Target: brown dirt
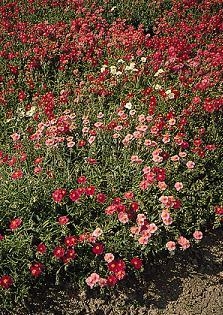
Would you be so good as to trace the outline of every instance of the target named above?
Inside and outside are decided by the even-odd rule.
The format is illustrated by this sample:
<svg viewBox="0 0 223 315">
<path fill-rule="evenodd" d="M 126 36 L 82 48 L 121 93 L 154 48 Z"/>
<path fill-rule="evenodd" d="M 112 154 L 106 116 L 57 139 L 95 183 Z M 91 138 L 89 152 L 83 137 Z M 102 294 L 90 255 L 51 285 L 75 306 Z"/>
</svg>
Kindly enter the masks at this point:
<svg viewBox="0 0 223 315">
<path fill-rule="evenodd" d="M 83 315 L 87 314 L 92 315 L 132 315 L 162 315 L 223 315 L 223 230 L 219 230 L 208 234 L 204 239 L 199 249 L 182 252 L 181 254 L 164 262 L 159 262 L 156 266 L 145 268 L 144 276 L 141 280 L 137 279 L 123 283 L 122 287 L 115 289 L 108 294 L 101 295 L 97 290 L 89 290 L 85 292 L 78 293 L 74 291 L 70 285 L 60 289 L 50 288 L 41 292 L 36 292 L 29 304 L 29 310 L 26 312 L 17 312 L 17 314 L 56 315 Z"/>
</svg>

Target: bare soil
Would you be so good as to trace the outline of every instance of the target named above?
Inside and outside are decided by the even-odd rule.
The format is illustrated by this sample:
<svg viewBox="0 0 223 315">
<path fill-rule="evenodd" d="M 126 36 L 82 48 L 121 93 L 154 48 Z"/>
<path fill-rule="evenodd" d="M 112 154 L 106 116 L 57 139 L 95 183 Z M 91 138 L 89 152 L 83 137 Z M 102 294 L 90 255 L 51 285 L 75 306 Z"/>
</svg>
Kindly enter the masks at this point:
<svg viewBox="0 0 223 315">
<path fill-rule="evenodd" d="M 143 277 L 139 279 L 127 279 L 122 285 L 108 293 L 101 295 L 99 291 L 93 289 L 85 292 L 76 292 L 69 283 L 61 288 L 55 287 L 47 288 L 40 292 L 35 292 L 27 305 L 28 309 L 23 311 L 17 311 L 16 314 L 57 315 L 88 315 L 117 315 L 142 315 L 146 314 L 153 315 L 223 315 L 223 230 L 222 229 L 209 233 L 202 241 L 199 248 L 188 250 L 172 258 L 165 260 L 161 260 L 155 265 L 146 267 Z"/>
</svg>

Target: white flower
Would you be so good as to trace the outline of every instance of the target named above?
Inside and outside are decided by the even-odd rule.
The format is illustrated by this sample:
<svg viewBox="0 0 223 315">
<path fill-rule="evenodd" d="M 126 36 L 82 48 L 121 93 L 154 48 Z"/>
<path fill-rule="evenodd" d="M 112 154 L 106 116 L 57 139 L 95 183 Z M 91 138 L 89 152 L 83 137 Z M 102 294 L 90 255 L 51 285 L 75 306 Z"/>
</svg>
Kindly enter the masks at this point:
<svg viewBox="0 0 223 315">
<path fill-rule="evenodd" d="M 132 108 L 132 104 L 133 103 L 129 102 L 127 103 L 126 103 L 124 107 L 125 107 L 125 108 L 130 110 Z"/>
<path fill-rule="evenodd" d="M 141 62 L 145 63 L 147 59 L 146 57 L 141 57 Z"/>
<path fill-rule="evenodd" d="M 30 110 L 26 112 L 26 117 L 32 117 L 34 114 L 36 110 L 36 106 L 32 106 Z"/>
<path fill-rule="evenodd" d="M 116 68 L 116 66 L 111 66 L 110 69 L 111 74 L 115 75 L 117 73 Z"/>
<path fill-rule="evenodd" d="M 161 90 L 162 88 L 162 86 L 158 84 L 157 84 L 154 86 L 155 90 Z"/>
<path fill-rule="evenodd" d="M 159 69 L 154 75 L 156 77 L 157 77 L 161 74 L 165 72 L 164 71 L 163 69 Z"/>
</svg>

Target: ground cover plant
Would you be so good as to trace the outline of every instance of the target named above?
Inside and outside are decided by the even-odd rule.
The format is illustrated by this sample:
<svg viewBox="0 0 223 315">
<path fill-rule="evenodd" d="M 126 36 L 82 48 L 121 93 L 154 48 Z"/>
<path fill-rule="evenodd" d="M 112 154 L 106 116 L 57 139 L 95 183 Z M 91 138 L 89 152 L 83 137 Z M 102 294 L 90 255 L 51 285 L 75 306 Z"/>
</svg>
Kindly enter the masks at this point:
<svg viewBox="0 0 223 315">
<path fill-rule="evenodd" d="M 165 251 L 171 255 L 180 250 L 185 250 L 199 242 L 207 230 L 221 226 L 223 213 L 222 192 L 222 119 L 223 99 L 222 92 L 223 34 L 222 1 L 153 1 L 142 17 L 137 17 L 139 6 L 135 6 L 129 20 L 124 20 L 112 3 L 71 0 L 58 1 L 32 0 L 19 2 L 3 1 L 0 7 L 0 105 L 1 133 L 0 158 L 0 293 L 2 306 L 9 309 L 14 301 L 22 301 L 33 286 L 41 286 L 49 277 L 58 283 L 65 278 L 80 286 L 111 288 L 134 273 L 139 275 L 143 268 L 143 264 L 159 251 Z M 123 8 L 123 16 L 127 9 L 123 1 Z"/>
</svg>

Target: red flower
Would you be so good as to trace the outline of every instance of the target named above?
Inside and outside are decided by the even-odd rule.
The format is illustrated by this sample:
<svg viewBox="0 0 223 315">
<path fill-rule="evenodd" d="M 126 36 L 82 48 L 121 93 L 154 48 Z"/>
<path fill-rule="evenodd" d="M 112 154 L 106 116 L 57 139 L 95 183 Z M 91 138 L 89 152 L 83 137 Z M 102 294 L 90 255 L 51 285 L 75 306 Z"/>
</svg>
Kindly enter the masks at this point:
<svg viewBox="0 0 223 315">
<path fill-rule="evenodd" d="M 86 177 L 82 175 L 83 176 L 78 177 L 77 179 L 77 183 L 80 184 L 85 184 L 87 182 L 87 178 Z"/>
<path fill-rule="evenodd" d="M 97 189 L 93 186 L 90 186 L 86 188 L 85 191 L 86 195 L 89 196 L 93 196 L 95 193 L 95 189 Z"/>
<path fill-rule="evenodd" d="M 106 195 L 102 193 L 98 193 L 96 199 L 97 202 L 100 203 L 105 203 L 105 202 L 107 198 L 107 196 Z"/>
<path fill-rule="evenodd" d="M 44 243 L 40 243 L 37 247 L 37 251 L 42 254 L 45 253 L 47 248 L 45 244 Z"/>
<path fill-rule="evenodd" d="M 215 213 L 219 215 L 223 215 L 223 207 L 221 206 L 216 206 L 215 209 Z"/>
<path fill-rule="evenodd" d="M 124 261 L 122 260 L 113 260 L 112 262 L 108 263 L 108 270 L 111 272 L 117 273 L 117 272 L 125 270 L 126 266 Z"/>
<path fill-rule="evenodd" d="M 138 211 L 139 207 L 139 206 L 138 202 L 132 202 L 130 206 L 131 208 L 131 210 L 136 211 Z"/>
<path fill-rule="evenodd" d="M 77 245 L 78 241 L 77 237 L 70 235 L 72 236 L 69 236 L 65 237 L 64 243 L 67 247 L 71 247 Z"/>
<path fill-rule="evenodd" d="M 0 279 L 0 286 L 5 289 L 8 289 L 13 283 L 13 279 L 8 275 L 3 275 Z"/>
<path fill-rule="evenodd" d="M 73 202 L 79 201 L 77 200 L 79 199 L 81 195 L 79 191 L 77 189 L 75 190 L 71 190 L 69 197 Z"/>
<path fill-rule="evenodd" d="M 135 258 L 132 258 L 130 262 L 133 267 L 137 270 L 141 269 L 141 268 L 143 264 L 141 259 L 137 257 L 133 257 Z"/>
<path fill-rule="evenodd" d="M 18 171 L 14 171 L 11 176 L 12 179 L 14 180 L 21 179 L 23 176 L 23 171 L 21 170 L 16 170 Z"/>
<path fill-rule="evenodd" d="M 115 286 L 118 281 L 118 280 L 115 275 L 109 275 L 106 280 L 107 280 L 107 285 L 110 286 Z"/>
<path fill-rule="evenodd" d="M 76 258 L 77 256 L 77 254 L 75 250 L 73 249 L 68 249 L 66 252 L 66 253 L 62 259 L 63 259 L 63 261 L 65 264 L 70 262 L 72 260 Z"/>
<path fill-rule="evenodd" d="M 59 188 L 57 189 L 52 193 L 52 197 L 55 202 L 60 203 L 65 196 L 66 194 L 66 189 Z"/>
<path fill-rule="evenodd" d="M 56 247 L 54 248 L 53 253 L 54 257 L 58 258 L 62 258 L 64 256 L 65 252 L 64 248 L 57 246 L 59 247 Z"/>
<path fill-rule="evenodd" d="M 68 223 L 69 222 L 69 218 L 66 216 L 61 216 L 58 218 L 58 222 L 60 225 L 64 225 Z"/>
<path fill-rule="evenodd" d="M 92 252 L 96 255 L 101 255 L 104 251 L 104 245 L 101 243 L 95 243 L 93 247 L 92 248 Z"/>
<path fill-rule="evenodd" d="M 29 267 L 31 268 L 29 268 L 32 275 L 32 276 L 37 277 L 38 277 L 42 274 L 43 268 L 44 267 L 43 264 L 39 263 L 34 263 L 34 264 Z"/>
<path fill-rule="evenodd" d="M 10 223 L 9 228 L 12 230 L 14 230 L 18 228 L 22 224 L 22 220 L 20 218 L 17 218 L 13 219 Z"/>
</svg>

